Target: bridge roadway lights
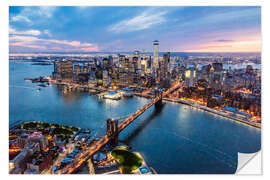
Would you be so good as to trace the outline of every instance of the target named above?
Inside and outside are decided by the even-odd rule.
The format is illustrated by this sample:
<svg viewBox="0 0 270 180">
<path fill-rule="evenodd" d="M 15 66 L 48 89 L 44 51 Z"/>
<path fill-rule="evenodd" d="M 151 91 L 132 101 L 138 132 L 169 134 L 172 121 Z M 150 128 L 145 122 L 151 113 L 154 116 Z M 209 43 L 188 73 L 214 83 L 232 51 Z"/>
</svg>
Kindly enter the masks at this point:
<svg viewBox="0 0 270 180">
<path fill-rule="evenodd" d="M 118 145 L 118 133 L 119 135 L 118 128 L 118 120 L 114 120 L 108 119 L 107 122 L 107 128 L 106 135 L 109 136 L 107 137 L 111 139 L 111 143 L 116 146 Z"/>
</svg>

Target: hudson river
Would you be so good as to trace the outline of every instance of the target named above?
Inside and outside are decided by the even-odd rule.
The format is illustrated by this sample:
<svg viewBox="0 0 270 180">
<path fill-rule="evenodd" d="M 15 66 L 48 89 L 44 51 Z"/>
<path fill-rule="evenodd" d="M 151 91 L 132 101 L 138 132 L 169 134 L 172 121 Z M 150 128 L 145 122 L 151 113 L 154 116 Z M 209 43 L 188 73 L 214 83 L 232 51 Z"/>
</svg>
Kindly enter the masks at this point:
<svg viewBox="0 0 270 180">
<path fill-rule="evenodd" d="M 185 105 L 163 102 L 164 104 L 161 110 L 157 111 L 154 106 L 152 107 L 136 120 L 120 134 L 120 141 L 132 147 L 132 151 L 137 151 L 141 153 L 149 166 L 153 167 L 158 173 L 170 174 L 195 173 L 235 173 L 237 166 L 237 153 L 254 153 L 261 149 L 261 132 L 259 129 L 238 123 L 231 120 L 190 107 Z M 106 121 L 108 118 L 125 116 L 135 111 L 140 107 L 148 102 L 148 99 L 137 97 L 115 101 L 99 99 L 97 96 L 82 92 L 77 92 L 67 95 L 63 95 L 59 89 L 54 85 L 41 88 L 39 92 L 32 82 L 24 81 L 24 77 L 35 78 L 41 76 L 50 76 L 53 70 L 53 65 L 46 66 L 34 65 L 29 62 L 9 61 L 9 112 L 10 126 L 16 122 L 35 120 L 77 126 L 83 128 L 87 128 L 100 134 L 104 134 Z"/>
</svg>

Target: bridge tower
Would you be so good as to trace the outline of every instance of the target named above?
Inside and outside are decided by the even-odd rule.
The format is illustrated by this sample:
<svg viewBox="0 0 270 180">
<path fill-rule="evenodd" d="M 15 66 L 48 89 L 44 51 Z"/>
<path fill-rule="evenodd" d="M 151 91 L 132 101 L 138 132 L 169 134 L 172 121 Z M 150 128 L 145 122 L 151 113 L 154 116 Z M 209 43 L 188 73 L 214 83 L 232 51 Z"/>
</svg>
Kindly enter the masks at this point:
<svg viewBox="0 0 270 180">
<path fill-rule="evenodd" d="M 162 91 L 156 90 L 155 93 L 155 97 L 160 97 L 160 100 L 155 103 L 155 107 L 157 108 L 161 107 L 162 103 Z"/>
<path fill-rule="evenodd" d="M 106 134 L 110 139 L 111 137 L 111 141 L 113 145 L 117 145 L 118 143 L 118 133 L 119 135 L 118 128 L 118 120 L 114 120 L 108 119 L 107 122 L 107 127 Z"/>
</svg>

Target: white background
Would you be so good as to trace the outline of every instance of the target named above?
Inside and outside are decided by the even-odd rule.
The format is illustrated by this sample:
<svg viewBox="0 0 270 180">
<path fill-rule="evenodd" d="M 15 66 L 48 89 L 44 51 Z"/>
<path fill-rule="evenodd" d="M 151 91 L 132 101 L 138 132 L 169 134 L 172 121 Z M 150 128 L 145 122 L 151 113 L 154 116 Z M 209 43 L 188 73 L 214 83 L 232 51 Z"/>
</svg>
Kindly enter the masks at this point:
<svg viewBox="0 0 270 180">
<path fill-rule="evenodd" d="M 1 91 L 0 96 L 0 134 L 1 141 L 0 154 L 0 173 L 1 179 L 46 179 L 50 178 L 55 179 L 72 179 L 76 178 L 85 179 L 131 179 L 144 179 L 148 178 L 167 179 L 209 179 L 207 180 L 216 179 L 226 179 L 230 178 L 251 179 L 257 178 L 262 179 L 269 179 L 270 170 L 269 159 L 270 161 L 269 140 L 269 118 L 270 106 L 269 102 L 270 92 L 270 54 L 269 56 L 270 48 L 270 29 L 269 25 L 270 19 L 270 5 L 269 0 L 135 0 L 132 1 L 124 0 L 49 0 L 1 0 L 0 3 L 0 78 Z M 8 6 L 14 5 L 21 6 L 42 5 L 78 5 L 82 6 L 87 5 L 106 6 L 110 5 L 117 6 L 132 6 L 136 5 L 143 6 L 225 6 L 262 6 L 262 88 L 263 89 L 262 96 L 262 124 L 262 151 L 261 155 L 262 159 L 262 175 L 166 175 L 144 176 L 135 176 L 137 175 L 129 176 L 125 175 L 119 176 L 94 175 L 96 176 L 83 175 L 8 175 L 8 139 L 9 103 L 8 64 Z M 257 166 L 258 161 L 256 161 L 250 163 L 245 169 L 246 172 L 252 172 Z"/>
</svg>

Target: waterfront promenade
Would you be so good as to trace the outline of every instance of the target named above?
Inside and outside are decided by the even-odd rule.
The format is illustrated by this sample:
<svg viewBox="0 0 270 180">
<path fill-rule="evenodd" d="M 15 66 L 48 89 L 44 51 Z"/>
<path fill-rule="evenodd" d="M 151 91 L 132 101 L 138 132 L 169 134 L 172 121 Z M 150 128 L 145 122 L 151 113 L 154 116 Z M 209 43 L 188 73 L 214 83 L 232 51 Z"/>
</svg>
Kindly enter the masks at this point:
<svg viewBox="0 0 270 180">
<path fill-rule="evenodd" d="M 214 109 L 198 104 L 188 101 L 180 99 L 167 98 L 163 98 L 163 100 L 171 102 L 179 103 L 187 105 L 200 109 L 205 110 L 205 111 L 219 115 L 223 117 L 225 117 L 235 121 L 243 123 L 257 128 L 261 129 L 261 124 L 259 123 L 251 122 L 246 119 L 238 118 L 240 117 L 235 117 L 225 112 L 218 110 Z"/>
</svg>

